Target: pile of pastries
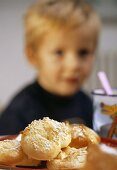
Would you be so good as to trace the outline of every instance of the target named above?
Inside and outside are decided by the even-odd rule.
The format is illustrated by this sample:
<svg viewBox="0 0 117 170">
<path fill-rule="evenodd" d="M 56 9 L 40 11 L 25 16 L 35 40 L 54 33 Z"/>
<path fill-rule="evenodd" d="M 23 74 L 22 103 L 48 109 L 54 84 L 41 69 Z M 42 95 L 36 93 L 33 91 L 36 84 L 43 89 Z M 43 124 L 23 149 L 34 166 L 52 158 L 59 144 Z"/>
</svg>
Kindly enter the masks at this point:
<svg viewBox="0 0 117 170">
<path fill-rule="evenodd" d="M 60 122 L 50 119 L 46 116 L 45 118 L 37 120 L 35 120 L 24 129 L 21 133 L 21 139 L 19 140 L 17 139 L 0 141 L 0 164 L 14 166 L 18 165 L 23 166 L 40 166 L 38 165 L 42 162 L 40 161 L 46 161 L 47 167 L 48 169 L 53 170 L 62 170 L 66 169 L 69 170 L 78 170 L 83 168 L 86 166 L 88 166 L 86 162 L 87 162 L 88 148 L 89 150 L 91 144 L 96 145 L 100 143 L 100 137 L 91 129 L 81 124 L 69 124 L 68 122 L 64 123 L 65 122 Z"/>
</svg>

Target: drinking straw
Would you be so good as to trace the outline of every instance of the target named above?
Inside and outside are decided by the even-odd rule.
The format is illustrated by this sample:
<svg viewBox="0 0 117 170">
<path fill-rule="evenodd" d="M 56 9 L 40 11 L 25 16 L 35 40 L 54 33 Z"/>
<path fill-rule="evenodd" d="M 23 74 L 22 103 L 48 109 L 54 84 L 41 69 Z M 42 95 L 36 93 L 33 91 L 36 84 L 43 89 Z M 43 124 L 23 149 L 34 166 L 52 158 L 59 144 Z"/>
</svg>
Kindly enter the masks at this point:
<svg viewBox="0 0 117 170">
<path fill-rule="evenodd" d="M 99 73 L 97 74 L 101 83 L 102 86 L 104 90 L 107 95 L 113 95 L 112 89 L 108 79 L 105 72 L 103 71 L 99 71 L 101 72 L 97 72 Z"/>
</svg>

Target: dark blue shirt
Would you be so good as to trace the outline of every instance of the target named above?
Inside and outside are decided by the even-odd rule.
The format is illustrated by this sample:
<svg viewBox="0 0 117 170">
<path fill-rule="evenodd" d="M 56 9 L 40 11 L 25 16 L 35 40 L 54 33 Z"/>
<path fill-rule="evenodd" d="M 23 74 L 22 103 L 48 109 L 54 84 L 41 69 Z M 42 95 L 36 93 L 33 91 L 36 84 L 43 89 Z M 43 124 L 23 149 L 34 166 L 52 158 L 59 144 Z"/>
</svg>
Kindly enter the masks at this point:
<svg viewBox="0 0 117 170">
<path fill-rule="evenodd" d="M 19 92 L 13 99 L 8 106 L 2 113 L 0 119 L 0 135 L 15 134 L 19 133 L 21 131 L 32 121 L 36 119 L 41 119 L 44 117 L 48 117 L 58 121 L 63 121 L 67 120 L 73 123 L 83 123 L 87 125 L 88 127 L 92 128 L 92 115 L 93 111 L 92 102 L 91 100 L 84 92 L 80 91 L 76 94 L 70 97 L 63 97 L 54 95 L 50 93 L 45 90 L 36 82 L 35 82 L 30 85 L 29 85 Z"/>
</svg>

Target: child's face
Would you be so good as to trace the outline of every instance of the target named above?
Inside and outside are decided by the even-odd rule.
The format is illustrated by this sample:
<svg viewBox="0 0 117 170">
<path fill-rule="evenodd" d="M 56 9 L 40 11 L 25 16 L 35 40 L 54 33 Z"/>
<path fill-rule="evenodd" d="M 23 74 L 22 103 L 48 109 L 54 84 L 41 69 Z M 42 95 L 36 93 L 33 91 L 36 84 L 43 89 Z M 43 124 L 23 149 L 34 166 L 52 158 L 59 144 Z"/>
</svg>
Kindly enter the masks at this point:
<svg viewBox="0 0 117 170">
<path fill-rule="evenodd" d="M 78 91 L 81 87 L 84 81 L 88 77 L 91 70 L 94 58 L 95 49 L 94 40 L 94 35 L 92 35 L 92 31 L 88 28 L 86 28 L 82 26 L 82 27 L 76 29 L 72 31 L 68 30 L 50 31 L 48 35 L 46 36 L 45 37 L 41 45 L 38 49 L 34 56 L 33 55 L 34 59 L 33 63 L 36 67 L 38 72 L 38 80 L 42 87 L 44 88 L 48 91 L 55 94 L 63 96 L 67 96 L 72 95 Z"/>
</svg>

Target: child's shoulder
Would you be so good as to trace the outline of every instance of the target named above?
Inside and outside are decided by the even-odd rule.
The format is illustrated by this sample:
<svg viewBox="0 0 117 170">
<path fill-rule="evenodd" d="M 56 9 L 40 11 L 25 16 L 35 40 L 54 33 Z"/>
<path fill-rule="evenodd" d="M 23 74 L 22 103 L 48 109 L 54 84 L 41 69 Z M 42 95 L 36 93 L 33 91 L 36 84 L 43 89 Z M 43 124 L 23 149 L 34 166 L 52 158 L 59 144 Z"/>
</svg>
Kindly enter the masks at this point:
<svg viewBox="0 0 117 170">
<path fill-rule="evenodd" d="M 79 99 L 81 103 L 82 103 L 86 105 L 92 105 L 92 100 L 91 95 L 84 91 L 85 90 L 81 90 L 76 94 L 77 98 L 78 99 Z"/>
<path fill-rule="evenodd" d="M 91 100 L 91 95 L 85 91 L 81 89 L 77 94 L 77 96 L 79 96 L 84 99 Z"/>
<path fill-rule="evenodd" d="M 26 85 L 16 93 L 10 102 L 10 105 L 14 107 L 21 106 L 25 105 L 25 104 L 29 103 L 30 106 L 30 103 L 33 99 L 34 98 L 33 94 L 35 90 L 36 82 L 33 82 L 33 83 Z"/>
</svg>

